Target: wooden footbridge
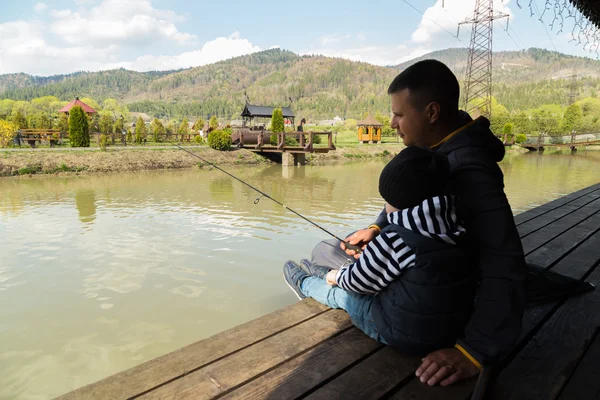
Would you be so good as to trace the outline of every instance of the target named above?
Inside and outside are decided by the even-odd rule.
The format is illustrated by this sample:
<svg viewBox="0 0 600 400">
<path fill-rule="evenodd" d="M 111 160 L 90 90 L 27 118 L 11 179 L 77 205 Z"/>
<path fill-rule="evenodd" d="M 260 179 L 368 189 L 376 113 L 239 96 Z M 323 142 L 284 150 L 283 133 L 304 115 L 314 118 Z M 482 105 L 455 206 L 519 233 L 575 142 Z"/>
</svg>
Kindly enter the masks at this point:
<svg viewBox="0 0 600 400">
<path fill-rule="evenodd" d="M 546 147 L 570 148 L 571 151 L 575 151 L 579 148 L 590 146 L 600 146 L 600 140 L 591 140 L 577 141 L 576 135 L 572 135 L 570 142 L 566 143 L 545 143 L 545 135 L 540 135 L 536 137 L 528 137 L 528 140 L 524 143 L 518 145 L 531 151 L 544 151 Z"/>
<path fill-rule="evenodd" d="M 281 153 L 285 152 L 292 153 L 326 153 L 337 148 L 333 144 L 332 132 L 286 132 L 277 134 L 277 145 L 272 145 L 269 140 L 274 133 L 264 130 L 260 130 L 256 131 L 248 129 L 238 129 L 232 135 L 232 141 L 235 146 L 257 152 L 276 152 Z M 290 145 L 286 144 L 285 137 L 292 137 L 297 143 L 297 145 Z M 320 145 L 320 141 L 315 141 L 316 136 L 326 136 L 326 143 Z"/>
<path fill-rule="evenodd" d="M 478 378 L 473 378 L 448 387 L 429 387 L 414 377 L 421 357 L 404 355 L 371 339 L 355 328 L 344 311 L 331 309 L 311 299 L 307 299 L 112 376 L 62 396 L 60 400 L 111 399 L 345 399 L 434 399 L 467 400 L 473 391 Z M 600 390 L 598 375 L 598 359 L 600 355 L 600 289 L 566 299 L 560 296 L 540 304 L 531 303 L 524 315 L 521 336 L 514 351 L 493 370 L 485 399 L 596 399 Z M 547 270 L 600 285 L 600 183 L 515 216 L 527 260 Z M 280 274 L 273 274 L 273 279 L 282 279 Z"/>
</svg>

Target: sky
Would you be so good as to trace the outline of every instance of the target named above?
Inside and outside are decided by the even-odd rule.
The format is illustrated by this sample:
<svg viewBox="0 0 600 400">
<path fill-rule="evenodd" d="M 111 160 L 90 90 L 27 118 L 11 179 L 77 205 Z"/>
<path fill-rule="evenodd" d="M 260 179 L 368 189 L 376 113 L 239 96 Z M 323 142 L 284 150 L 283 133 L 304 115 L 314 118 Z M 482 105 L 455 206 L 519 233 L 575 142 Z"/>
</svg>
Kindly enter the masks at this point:
<svg viewBox="0 0 600 400">
<path fill-rule="evenodd" d="M 277 47 L 301 54 L 319 54 L 382 65 L 394 65 L 436 50 L 452 47 L 468 47 L 470 40 L 470 25 L 463 25 L 457 38 L 457 24 L 473 14 L 475 0 L 373 0 L 369 1 L 307 0 L 291 3 L 271 0 L 253 1 L 223 0 L 219 1 L 145 0 L 0 0 L 0 74 L 21 72 L 43 76 L 120 68 L 142 71 L 178 69 L 204 65 L 225 59 Z M 516 50 L 539 47 L 580 56 L 597 57 L 571 41 L 571 26 L 568 21 L 561 33 L 548 27 L 553 18 L 548 11 L 544 16 L 547 33 L 539 19 L 546 0 L 531 0 L 537 4 L 532 17 L 528 0 L 513 0 L 495 0 L 494 9 L 509 15 L 508 31 L 506 18 L 494 22 L 493 51 Z"/>
</svg>

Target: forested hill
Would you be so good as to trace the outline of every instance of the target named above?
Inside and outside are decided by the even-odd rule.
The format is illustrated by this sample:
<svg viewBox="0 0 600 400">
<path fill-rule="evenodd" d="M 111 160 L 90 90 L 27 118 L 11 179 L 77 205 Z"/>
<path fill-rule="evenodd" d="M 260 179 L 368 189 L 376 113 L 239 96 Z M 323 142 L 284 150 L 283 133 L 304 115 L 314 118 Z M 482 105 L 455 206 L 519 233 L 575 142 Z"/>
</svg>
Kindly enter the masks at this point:
<svg viewBox="0 0 600 400">
<path fill-rule="evenodd" d="M 273 49 L 187 70 L 140 73 L 121 69 L 108 71 L 41 78 L 22 74 L 0 75 L 0 99 L 28 100 L 44 96 L 55 96 L 63 100 L 71 100 L 76 96 L 93 98 L 99 102 L 107 98 L 115 98 L 128 104 L 130 110 L 144 112 L 161 117 L 202 116 L 213 114 L 228 118 L 238 115 L 247 97 L 253 104 L 284 105 L 291 104 L 297 114 L 311 118 L 322 118 L 335 116 L 356 117 L 367 111 L 386 111 L 390 107 L 386 92 L 387 86 L 399 70 L 421 59 L 436 58 L 448 64 L 462 81 L 465 74 L 468 51 L 464 49 L 449 49 L 435 52 L 392 68 L 374 66 L 369 64 L 318 56 L 300 56 L 285 50 Z M 571 74 L 576 73 L 578 97 L 594 96 L 600 87 L 600 62 L 539 49 L 530 49 L 518 52 L 499 52 L 494 54 L 493 74 L 494 78 L 494 96 L 511 111 L 537 107 L 543 104 L 567 104 Z"/>
</svg>

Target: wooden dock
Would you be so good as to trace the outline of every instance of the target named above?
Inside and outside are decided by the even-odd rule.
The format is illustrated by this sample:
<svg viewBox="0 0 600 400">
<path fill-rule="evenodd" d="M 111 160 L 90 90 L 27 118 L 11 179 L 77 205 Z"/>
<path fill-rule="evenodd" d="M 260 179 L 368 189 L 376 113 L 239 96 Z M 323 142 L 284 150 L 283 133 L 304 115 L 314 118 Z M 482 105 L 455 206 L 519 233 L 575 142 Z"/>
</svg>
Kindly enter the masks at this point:
<svg viewBox="0 0 600 400">
<path fill-rule="evenodd" d="M 477 379 L 460 382 L 447 388 L 426 386 L 416 379 L 414 373 L 420 362 L 420 357 L 405 356 L 372 340 L 353 327 L 344 311 L 330 309 L 311 300 L 305 300 L 79 389 L 61 397 L 65 399 L 294 399 L 469 399 Z M 486 399 L 597 399 L 600 392 L 598 369 L 600 362 L 600 289 L 581 295 L 529 308 L 524 317 L 522 334 L 517 348 L 497 370 Z M 528 261 L 565 275 L 600 285 L 600 183 L 538 207 L 515 217 Z M 279 271 L 274 271 L 273 279 L 281 279 Z"/>
</svg>

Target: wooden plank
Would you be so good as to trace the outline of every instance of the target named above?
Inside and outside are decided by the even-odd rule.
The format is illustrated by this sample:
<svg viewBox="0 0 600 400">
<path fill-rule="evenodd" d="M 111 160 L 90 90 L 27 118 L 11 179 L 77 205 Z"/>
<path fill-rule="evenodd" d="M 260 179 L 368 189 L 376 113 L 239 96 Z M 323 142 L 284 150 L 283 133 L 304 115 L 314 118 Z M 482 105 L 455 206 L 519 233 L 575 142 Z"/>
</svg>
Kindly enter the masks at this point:
<svg viewBox="0 0 600 400">
<path fill-rule="evenodd" d="M 412 378 L 421 361 L 421 357 L 403 355 L 391 347 L 386 346 L 363 361 L 309 395 L 304 399 L 317 400 L 348 399 L 359 399 L 363 400 L 378 399 L 404 381 Z"/>
<path fill-rule="evenodd" d="M 352 323 L 344 310 L 331 310 L 316 317 L 307 322 L 302 323 L 195 371 L 139 397 L 143 399 L 210 399 L 225 394 L 264 373 L 316 346 L 323 341 L 352 327 Z M 246 333 L 252 336 L 252 331 Z"/>
<path fill-rule="evenodd" d="M 582 400 L 592 400 L 600 398 L 600 379 L 598 379 L 598 365 L 600 358 L 600 335 L 597 329 L 594 339 L 566 385 L 560 394 L 557 400 L 569 400 L 573 399 Z"/>
<path fill-rule="evenodd" d="M 438 385 L 434 386 L 430 386 L 422 382 L 416 377 L 389 398 L 389 400 L 404 400 L 408 399 L 431 400 L 445 399 L 460 400 L 467 400 L 472 392 L 476 382 L 476 377 L 466 380 L 460 381 L 448 387 L 442 387 Z"/>
<path fill-rule="evenodd" d="M 542 246 L 580 223 L 591 216 L 600 211 L 600 198 L 591 203 L 573 212 L 566 217 L 560 219 L 542 228 L 533 235 L 522 237 L 522 244 L 526 254 Z"/>
<path fill-rule="evenodd" d="M 561 197 L 552 201 L 539 206 L 525 212 L 519 214 L 514 217 L 516 225 L 519 225 L 555 209 L 561 206 L 586 195 L 587 194 L 595 191 L 600 190 L 600 183 L 596 184 L 580 190 Z"/>
<path fill-rule="evenodd" d="M 548 267 L 559 259 L 564 257 L 580 244 L 595 234 L 600 224 L 600 213 L 596 213 L 561 235 L 537 248 L 532 252 L 527 255 L 527 261 L 538 265 L 542 267 Z"/>
<path fill-rule="evenodd" d="M 287 329 L 329 311 L 328 307 L 310 299 L 292 305 L 192 344 L 119 373 L 61 396 L 59 399 L 108 399 L 129 398 L 149 390 L 163 383 L 177 378 L 196 368 L 209 364 L 230 354 Z"/>
<path fill-rule="evenodd" d="M 598 254 L 598 248 L 600 248 L 600 233 L 586 239 L 570 253 L 555 264 L 551 269 L 576 279 L 580 279 L 594 264 L 593 256 Z M 531 334 L 556 308 L 559 302 L 551 302 L 527 309 L 523 319 L 522 332 L 518 342 L 517 349 L 525 343 Z M 444 388 L 434 389 L 422 384 L 417 380 L 400 389 L 392 398 L 397 399 L 413 398 L 427 400 L 440 398 L 440 391 L 444 393 Z M 447 398 L 458 399 L 468 399 L 477 380 L 473 379 L 458 386 L 452 385 L 449 389 Z M 555 244 L 562 241 L 569 242 L 573 240 L 574 231 L 570 231 L 555 239 Z M 554 264 L 559 253 L 548 254 L 547 266 Z M 531 262 L 531 256 L 535 256 L 535 252 L 526 259 Z M 508 357 L 508 361 L 513 358 L 514 354 Z M 578 268 L 573 268 L 574 264 L 578 264 Z M 513 379 L 520 379 L 518 376 Z"/>
<path fill-rule="evenodd" d="M 595 191 L 570 202 L 543 215 L 519 225 L 518 229 L 521 236 L 523 238 L 565 217 L 569 217 L 574 213 L 591 204 L 596 200 L 600 198 L 600 191 Z"/>
<path fill-rule="evenodd" d="M 295 358 L 224 396 L 220 400 L 249 399 L 263 399 L 268 397 L 273 399 L 296 398 L 301 396 L 330 378 L 375 350 L 379 349 L 383 346 L 356 328 L 352 328 L 340 335 L 323 342 L 316 347 Z"/>
<path fill-rule="evenodd" d="M 542 399 L 555 398 L 571 374 L 600 325 L 600 291 L 595 290 L 586 294 L 569 299 L 544 325 L 511 363 L 498 377 L 492 391 L 492 398 L 509 398 L 517 396 L 529 399 Z M 600 269 L 597 268 L 589 277 L 589 281 L 595 284 L 600 284 Z M 595 257 L 596 261 L 600 260 L 600 255 L 596 249 Z"/>
</svg>

